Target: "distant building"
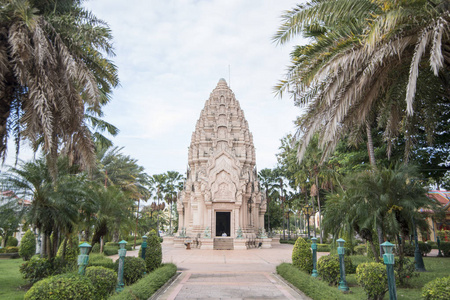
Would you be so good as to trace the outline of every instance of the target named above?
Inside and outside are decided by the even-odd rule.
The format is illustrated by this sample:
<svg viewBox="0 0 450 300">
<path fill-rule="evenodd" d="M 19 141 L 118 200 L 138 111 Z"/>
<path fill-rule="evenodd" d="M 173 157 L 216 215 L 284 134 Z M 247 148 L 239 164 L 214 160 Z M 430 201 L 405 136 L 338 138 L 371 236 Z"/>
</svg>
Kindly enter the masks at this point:
<svg viewBox="0 0 450 300">
<path fill-rule="evenodd" d="M 437 231 L 442 230 L 450 230 L 450 191 L 443 191 L 437 190 L 439 191 L 429 191 L 427 194 L 428 197 L 435 200 L 438 204 L 439 203 L 445 212 L 445 220 L 433 220 L 432 216 L 434 216 L 435 212 L 430 210 L 420 209 L 420 212 L 428 214 L 430 217 L 426 218 L 431 230 L 427 237 L 421 237 L 426 240 L 437 241 Z"/>
</svg>

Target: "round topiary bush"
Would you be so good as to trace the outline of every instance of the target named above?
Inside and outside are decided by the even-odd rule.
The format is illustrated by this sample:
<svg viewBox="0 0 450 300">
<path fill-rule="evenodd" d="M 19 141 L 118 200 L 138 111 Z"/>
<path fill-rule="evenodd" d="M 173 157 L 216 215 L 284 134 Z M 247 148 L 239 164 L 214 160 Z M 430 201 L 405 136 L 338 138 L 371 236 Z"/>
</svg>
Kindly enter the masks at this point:
<svg viewBox="0 0 450 300">
<path fill-rule="evenodd" d="M 123 276 L 125 285 L 130 285 L 137 281 L 138 280 L 143 277 L 143 274 L 146 270 L 146 265 L 144 260 L 140 257 L 136 257 L 126 256 L 124 262 L 124 272 Z M 117 259 L 115 263 L 115 270 L 118 271 L 119 259 Z"/>
<path fill-rule="evenodd" d="M 6 241 L 6 243 L 5 247 L 17 247 L 18 245 L 18 241 L 15 237 L 11 236 L 9 236 Z"/>
<path fill-rule="evenodd" d="M 441 300 L 450 299 L 450 276 L 447 277 L 437 278 L 427 283 L 422 289 L 422 297 L 427 300 Z"/>
<path fill-rule="evenodd" d="M 94 266 L 96 267 L 87 267 L 85 274 L 91 281 L 94 288 L 95 299 L 107 299 L 110 294 L 114 291 L 116 285 L 117 279 L 117 273 L 110 269 L 104 267 L 100 267 Z"/>
<path fill-rule="evenodd" d="M 337 285 L 340 280 L 340 272 L 339 255 L 329 255 L 327 256 L 323 256 L 319 258 L 317 268 L 319 274 L 322 279 L 326 281 L 331 285 Z M 354 273 L 355 269 L 351 260 L 349 256 L 345 256 L 344 259 L 345 272 L 348 274 Z"/>
<path fill-rule="evenodd" d="M 298 268 L 308 273 L 311 273 L 313 269 L 312 253 L 311 246 L 308 242 L 306 242 L 303 238 L 299 237 L 296 242 L 293 249 L 292 256 L 292 264 Z"/>
<path fill-rule="evenodd" d="M 60 274 L 66 271 L 66 264 L 62 262 L 62 259 L 58 257 L 53 260 L 53 262 L 45 258 L 41 258 L 38 256 L 33 256 L 31 259 L 20 266 L 20 273 L 22 274 L 23 278 L 30 282 L 30 283 L 34 283 L 52 275 Z"/>
<path fill-rule="evenodd" d="M 19 249 L 19 254 L 22 258 L 22 259 L 26 261 L 30 260 L 33 255 L 35 254 L 36 250 L 36 243 L 35 236 L 31 230 L 28 230 L 24 235 L 21 240 L 21 243 Z"/>
<path fill-rule="evenodd" d="M 65 250 L 65 260 L 72 262 L 77 261 L 78 257 L 80 253 L 78 238 L 78 237 L 74 235 L 71 238 L 67 239 Z M 57 254 L 58 257 L 62 257 L 65 239 L 64 239 L 59 248 Z"/>
<path fill-rule="evenodd" d="M 387 273 L 385 264 L 373 262 L 371 263 L 365 263 L 359 264 L 356 270 L 356 276 L 358 284 L 362 287 L 367 295 L 369 300 L 382 300 L 385 294 L 388 290 Z"/>
<path fill-rule="evenodd" d="M 91 252 L 89 253 L 100 253 L 100 243 L 95 243 L 93 247 L 91 248 Z"/>
<path fill-rule="evenodd" d="M 147 245 L 146 252 L 145 261 L 147 272 L 150 272 L 157 268 L 161 265 L 162 261 L 162 254 L 161 243 L 159 238 L 154 230 L 152 230 L 149 234 L 147 241 Z M 139 257 L 141 257 L 141 249 L 139 252 Z"/>
<path fill-rule="evenodd" d="M 24 296 L 24 300 L 45 300 L 68 299 L 86 300 L 95 299 L 94 291 L 94 287 L 89 278 L 85 276 L 81 276 L 77 274 L 67 273 L 44 279 L 34 284 L 31 288 Z"/>
</svg>

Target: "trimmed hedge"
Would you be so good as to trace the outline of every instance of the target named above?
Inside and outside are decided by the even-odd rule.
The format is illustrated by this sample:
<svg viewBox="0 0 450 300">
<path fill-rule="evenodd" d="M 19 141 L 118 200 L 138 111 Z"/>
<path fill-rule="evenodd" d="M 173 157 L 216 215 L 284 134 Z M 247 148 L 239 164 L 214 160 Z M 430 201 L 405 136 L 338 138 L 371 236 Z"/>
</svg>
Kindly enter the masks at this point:
<svg viewBox="0 0 450 300">
<path fill-rule="evenodd" d="M 6 247 L 17 247 L 18 245 L 18 241 L 15 237 L 11 236 L 9 236 L 6 242 L 5 248 Z"/>
<path fill-rule="evenodd" d="M 112 294 L 115 288 L 117 280 L 117 273 L 110 269 L 102 267 L 93 266 L 87 268 L 85 274 L 91 281 L 94 288 L 95 299 L 107 299 L 110 294 Z"/>
<path fill-rule="evenodd" d="M 106 255 L 100 254 L 91 253 L 89 256 L 89 258 L 88 267 L 93 266 L 97 266 L 104 267 L 110 269 L 115 270 L 115 265 L 112 259 L 105 256 Z"/>
<path fill-rule="evenodd" d="M 19 252 L 19 248 L 15 246 L 10 246 L 0 249 L 0 253 L 17 253 Z"/>
<path fill-rule="evenodd" d="M 422 297 L 427 300 L 445 300 L 450 299 L 450 276 L 447 277 L 437 278 L 427 283 L 422 289 Z"/>
<path fill-rule="evenodd" d="M 81 276 L 77 274 L 68 273 L 55 276 L 53 276 L 35 283 L 25 295 L 23 300 L 53 300 L 66 299 L 89 300 L 94 299 L 94 287 L 89 278 L 85 276 Z"/>
<path fill-rule="evenodd" d="M 59 274 L 64 273 L 70 268 L 70 265 L 62 261 L 62 258 L 56 257 L 51 261 L 45 258 L 41 258 L 38 256 L 33 256 L 30 260 L 21 265 L 19 270 L 22 275 L 22 277 L 31 283 L 34 283 L 42 279 L 50 276 Z"/>
<path fill-rule="evenodd" d="M 446 257 L 450 257 L 450 242 L 442 242 L 440 243 L 440 247 L 442 254 Z"/>
<path fill-rule="evenodd" d="M 299 237 L 296 242 L 293 249 L 292 254 L 292 264 L 296 267 L 308 273 L 311 273 L 313 268 L 312 254 L 311 245 L 303 239 L 304 238 Z"/>
<path fill-rule="evenodd" d="M 21 243 L 19 249 L 19 254 L 22 258 L 22 259 L 26 261 L 30 260 L 33 255 L 35 254 L 36 250 L 36 241 L 34 233 L 29 229 L 24 235 L 21 240 Z"/>
<path fill-rule="evenodd" d="M 161 265 L 162 261 L 162 252 L 161 243 L 160 239 L 153 230 L 152 231 L 149 235 L 147 242 L 146 255 L 145 260 L 147 271 L 148 272 L 150 272 L 157 268 Z M 141 257 L 142 249 L 142 247 L 139 251 L 139 252 L 138 256 Z"/>
<path fill-rule="evenodd" d="M 113 296 L 108 299 L 115 300 L 146 300 L 149 298 L 162 286 L 171 278 L 176 274 L 177 269 L 176 265 L 172 264 L 164 264 L 164 265 L 150 273 L 146 276 L 138 281 L 134 284 L 126 287 L 122 292 Z"/>
<path fill-rule="evenodd" d="M 295 267 L 291 264 L 285 263 L 281 263 L 276 269 L 278 274 L 308 296 L 314 299 L 318 299 L 337 300 L 346 299 L 344 295 L 335 288 L 331 287 L 324 281 L 320 281 Z"/>
<path fill-rule="evenodd" d="M 317 252 L 330 252 L 331 250 L 331 245 L 329 244 L 317 244 Z"/>
<path fill-rule="evenodd" d="M 326 255 L 328 256 L 323 256 L 318 259 L 317 269 L 320 277 L 331 285 L 337 285 L 340 280 L 340 270 L 339 255 Z M 344 263 L 346 274 L 350 274 L 355 273 L 355 268 L 349 256 L 344 256 Z"/>
<path fill-rule="evenodd" d="M 146 272 L 146 267 L 145 262 L 142 258 L 138 257 L 134 257 L 126 256 L 124 262 L 124 270 L 123 277 L 125 285 L 130 285 L 134 283 L 143 277 L 145 270 Z M 119 259 L 117 259 L 115 263 L 115 270 L 118 271 Z"/>
<path fill-rule="evenodd" d="M 118 253 L 118 249 L 120 248 L 113 246 L 104 246 L 103 249 L 103 254 L 105 254 L 106 256 L 117 255 Z"/>
</svg>

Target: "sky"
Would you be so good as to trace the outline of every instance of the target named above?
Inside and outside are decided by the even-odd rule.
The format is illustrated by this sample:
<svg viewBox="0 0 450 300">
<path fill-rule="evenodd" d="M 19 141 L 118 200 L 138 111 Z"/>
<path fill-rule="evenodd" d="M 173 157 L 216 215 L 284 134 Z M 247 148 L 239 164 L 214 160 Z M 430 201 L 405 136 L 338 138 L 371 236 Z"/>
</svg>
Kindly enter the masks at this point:
<svg viewBox="0 0 450 300">
<path fill-rule="evenodd" d="M 112 31 L 116 56 L 112 58 L 118 68 L 121 85 L 114 92 L 111 102 L 103 108 L 105 115 L 104 119 L 118 127 L 120 131 L 118 136 L 112 138 L 114 144 L 124 148 L 121 152 L 136 159 L 149 175 L 158 174 L 171 170 L 185 173 L 191 136 L 206 100 L 221 78 L 225 78 L 233 91 L 243 110 L 253 136 L 258 170 L 276 167 L 276 155 L 282 137 L 295 131 L 293 121 L 301 112 L 288 97 L 279 98 L 274 95 L 273 88 L 282 77 L 289 63 L 289 55 L 294 45 L 305 43 L 299 37 L 288 44 L 279 46 L 272 42 L 272 38 L 280 24 L 283 11 L 293 8 L 300 1 L 280 0 L 141 0 L 89 0 L 84 5 L 95 15 L 108 23 Z M 14 160 L 14 152 L 11 146 L 6 164 Z M 25 159 L 31 154 L 25 150 L 18 158 Z"/>
</svg>

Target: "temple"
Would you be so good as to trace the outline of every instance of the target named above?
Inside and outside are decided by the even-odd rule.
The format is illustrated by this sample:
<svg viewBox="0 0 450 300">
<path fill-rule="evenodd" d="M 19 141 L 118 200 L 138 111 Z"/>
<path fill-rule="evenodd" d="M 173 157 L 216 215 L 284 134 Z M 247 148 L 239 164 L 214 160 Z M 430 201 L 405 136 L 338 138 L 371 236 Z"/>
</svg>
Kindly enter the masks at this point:
<svg viewBox="0 0 450 300">
<path fill-rule="evenodd" d="M 270 247 L 270 241 L 265 234 L 264 227 L 264 216 L 266 209 L 266 204 L 260 191 L 256 168 L 255 149 L 253 142 L 253 138 L 243 112 L 234 94 L 224 79 L 220 79 L 217 85 L 206 102 L 193 132 L 188 153 L 188 167 L 187 176 L 183 191 L 178 195 L 177 208 L 179 216 L 178 229 L 178 243 L 187 238 L 191 239 L 200 249 L 246 249 L 252 246 Z"/>
</svg>

